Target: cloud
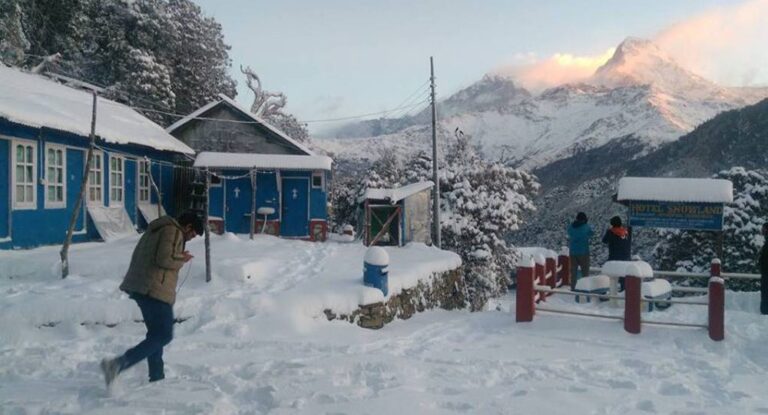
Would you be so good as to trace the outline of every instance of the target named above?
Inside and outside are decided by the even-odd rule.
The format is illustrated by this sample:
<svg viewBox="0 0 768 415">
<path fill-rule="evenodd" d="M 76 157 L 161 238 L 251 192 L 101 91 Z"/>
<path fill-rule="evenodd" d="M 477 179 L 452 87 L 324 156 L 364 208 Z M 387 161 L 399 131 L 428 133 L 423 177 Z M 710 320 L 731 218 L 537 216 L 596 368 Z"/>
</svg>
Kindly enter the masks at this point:
<svg viewBox="0 0 768 415">
<path fill-rule="evenodd" d="M 674 24 L 652 37 L 653 41 L 670 55 L 682 66 L 706 78 L 721 84 L 735 86 L 768 85 L 768 56 L 765 43 L 768 39 L 768 0 L 750 0 L 725 7 L 714 8 Z M 600 55 L 582 56 L 559 52 L 545 59 L 533 53 L 518 54 L 512 57 L 511 61 L 495 69 L 492 73 L 510 77 L 529 89 L 536 91 L 566 83 L 578 82 L 591 76 L 597 68 L 610 59 L 615 49 L 611 48 Z"/>
<path fill-rule="evenodd" d="M 546 59 L 538 59 L 534 53 L 518 54 L 513 59 L 513 63 L 505 65 L 493 71 L 492 73 L 505 76 L 509 76 L 527 88 L 533 90 L 540 90 L 550 87 L 567 83 L 577 82 L 591 76 L 598 67 L 608 61 L 616 49 L 611 48 L 600 54 L 592 56 L 582 56 L 566 53 L 557 53 Z"/>
<path fill-rule="evenodd" d="M 705 77 L 721 84 L 734 85 L 768 84 L 768 57 L 765 43 L 768 39 L 768 0 L 750 0 L 735 5 L 713 9 L 673 25 L 659 33 L 654 40 L 657 45 L 669 53 L 683 66 Z"/>
</svg>

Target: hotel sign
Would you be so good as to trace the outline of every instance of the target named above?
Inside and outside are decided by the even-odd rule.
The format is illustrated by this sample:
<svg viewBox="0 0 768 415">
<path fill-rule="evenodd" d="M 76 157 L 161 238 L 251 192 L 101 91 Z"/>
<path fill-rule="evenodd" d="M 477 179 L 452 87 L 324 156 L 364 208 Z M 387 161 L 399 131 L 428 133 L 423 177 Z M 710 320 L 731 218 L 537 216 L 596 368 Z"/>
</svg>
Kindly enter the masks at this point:
<svg viewBox="0 0 768 415">
<path fill-rule="evenodd" d="M 723 203 L 664 202 L 650 201 L 629 201 L 629 225 L 635 227 L 671 228 L 691 230 L 703 230 L 718 231 L 722 230 L 723 220 Z"/>
</svg>

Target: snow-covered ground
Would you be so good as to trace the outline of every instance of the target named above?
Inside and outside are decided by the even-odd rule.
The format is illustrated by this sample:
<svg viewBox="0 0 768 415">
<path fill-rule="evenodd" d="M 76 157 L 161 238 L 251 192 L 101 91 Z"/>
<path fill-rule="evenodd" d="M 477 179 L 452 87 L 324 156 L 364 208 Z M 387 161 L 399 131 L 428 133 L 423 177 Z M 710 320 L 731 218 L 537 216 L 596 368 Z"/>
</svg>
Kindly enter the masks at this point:
<svg viewBox="0 0 768 415">
<path fill-rule="evenodd" d="M 768 319 L 757 314 L 758 294 L 727 292 L 726 340 L 718 343 L 709 340 L 705 330 L 644 326 L 640 336 L 624 333 L 621 322 L 538 313 L 532 323 L 514 323 L 514 299 L 509 296 L 491 304 L 486 312 L 428 311 L 373 332 L 342 321 L 327 321 L 317 306 L 351 306 L 377 290 L 358 286 L 363 248 L 354 244 L 330 243 L 318 244 L 261 237 L 253 242 L 231 235 L 214 239 L 216 270 L 212 284 L 203 283 L 202 246 L 198 239 L 190 244 L 196 257 L 175 309 L 178 316 L 189 318 L 176 326 L 175 339 L 165 350 L 167 380 L 149 385 L 144 363 L 120 375 L 111 396 L 106 393 L 98 366 L 99 359 L 119 353 L 144 337 L 144 324 L 133 322 L 139 315 L 137 306 L 117 290 L 135 239 L 104 244 L 90 243 L 72 248 L 73 276 L 66 280 L 56 278 L 56 247 L 0 254 L 0 414 L 92 414 L 221 414 L 296 413 L 319 414 L 535 413 L 548 414 L 727 414 L 768 413 L 764 381 L 768 372 Z M 390 250 L 392 283 L 405 285 L 434 269 L 455 265 L 455 256 L 417 244 L 402 250 Z M 677 305 L 648 317 L 658 320 L 705 322 L 707 308 Z M 621 313 L 607 304 L 575 304 L 571 298 L 550 298 L 547 306 L 608 314 Z"/>
</svg>

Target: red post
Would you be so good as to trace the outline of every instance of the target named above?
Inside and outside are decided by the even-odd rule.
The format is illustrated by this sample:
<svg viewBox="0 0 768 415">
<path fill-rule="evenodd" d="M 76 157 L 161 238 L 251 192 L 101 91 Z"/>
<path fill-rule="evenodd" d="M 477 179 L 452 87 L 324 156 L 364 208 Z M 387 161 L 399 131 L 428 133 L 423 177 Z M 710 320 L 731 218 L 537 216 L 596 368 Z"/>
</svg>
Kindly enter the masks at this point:
<svg viewBox="0 0 768 415">
<path fill-rule="evenodd" d="M 516 312 L 516 322 L 529 322 L 533 320 L 533 316 L 535 312 L 534 289 L 534 265 L 532 260 L 529 258 L 522 261 L 517 270 Z"/>
<path fill-rule="evenodd" d="M 545 271 L 545 262 L 543 256 L 539 255 L 536 255 L 535 260 L 535 274 L 534 279 L 536 284 L 543 286 L 546 286 Z M 546 294 L 540 291 L 539 298 L 542 302 L 546 300 Z"/>
<path fill-rule="evenodd" d="M 567 247 L 563 247 L 558 257 L 558 265 L 561 267 L 559 275 L 559 279 L 562 286 L 570 286 L 570 258 L 569 253 Z"/>
<path fill-rule="evenodd" d="M 710 273 L 711 277 L 720 277 L 721 275 L 721 263 L 719 259 L 718 258 L 714 258 L 711 262 L 711 269 Z"/>
<path fill-rule="evenodd" d="M 545 261 L 545 273 L 551 276 L 547 278 L 548 287 L 555 289 L 557 285 L 557 266 L 556 259 L 554 258 L 547 257 Z"/>
<path fill-rule="evenodd" d="M 725 300 L 724 279 L 717 276 L 712 276 L 709 281 L 709 285 L 708 290 L 709 294 L 708 309 L 708 325 L 709 337 L 715 341 L 720 341 L 724 340 L 724 310 Z M 720 264 L 718 262 L 718 273 Z"/>
<path fill-rule="evenodd" d="M 627 275 L 625 282 L 625 302 L 624 325 L 625 331 L 634 334 L 639 334 L 641 331 L 641 278 L 635 276 Z"/>
</svg>

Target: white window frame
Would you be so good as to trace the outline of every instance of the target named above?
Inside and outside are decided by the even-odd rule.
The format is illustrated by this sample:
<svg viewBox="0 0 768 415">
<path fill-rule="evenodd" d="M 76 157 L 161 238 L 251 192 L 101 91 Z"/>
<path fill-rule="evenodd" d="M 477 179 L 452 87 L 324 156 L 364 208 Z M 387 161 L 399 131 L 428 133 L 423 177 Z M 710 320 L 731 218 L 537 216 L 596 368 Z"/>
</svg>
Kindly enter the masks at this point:
<svg viewBox="0 0 768 415">
<path fill-rule="evenodd" d="M 321 172 L 313 172 L 310 185 L 311 185 L 311 189 L 324 189 L 325 183 L 325 176 L 324 172 L 320 171 Z M 319 186 L 315 186 L 314 181 L 315 177 L 320 177 L 321 182 Z"/>
<path fill-rule="evenodd" d="M 91 167 L 87 181 L 86 200 L 87 205 L 96 206 L 104 206 L 104 156 L 103 152 L 94 150 L 91 154 L 95 161 L 97 157 L 100 161 L 100 167 L 97 169 L 94 168 L 94 163 L 91 163 Z M 92 200 L 91 195 L 93 189 L 98 189 L 101 197 L 98 201 Z M 91 182 L 91 175 L 93 175 L 100 178 L 99 184 L 94 186 Z M 84 158 L 87 158 L 87 152 L 86 150 Z"/>
<path fill-rule="evenodd" d="M 45 161 L 44 206 L 46 209 L 65 208 L 67 201 L 67 158 L 66 154 L 67 150 L 65 146 L 61 145 L 46 143 L 44 155 Z M 61 166 L 50 166 L 49 154 L 49 150 L 57 151 L 61 151 Z M 55 193 L 56 188 L 61 188 L 62 194 L 62 200 L 51 201 L 49 197 L 52 189 Z M 51 168 L 56 169 L 61 169 L 61 182 L 55 182 L 56 176 L 52 177 L 49 173 Z"/>
<path fill-rule="evenodd" d="M 12 187 L 11 191 L 12 197 L 12 210 L 33 210 L 37 208 L 37 143 L 33 141 L 28 141 L 14 140 L 12 143 L 12 149 L 11 153 L 12 161 Z M 31 200 L 25 199 L 22 203 L 17 200 L 17 187 L 20 183 L 17 183 L 17 167 L 19 167 L 19 163 L 17 159 L 17 146 L 24 146 L 25 159 L 21 164 L 22 167 L 32 167 L 32 178 L 31 182 L 25 178 L 25 181 L 21 185 L 26 193 L 26 187 L 31 186 L 32 190 L 31 195 Z M 26 159 L 27 152 L 26 147 L 31 147 L 32 151 L 32 158 L 31 165 Z"/>
<path fill-rule="evenodd" d="M 137 199 L 139 204 L 151 204 L 151 192 L 150 173 L 151 163 L 145 160 L 138 160 L 137 172 L 138 176 L 137 181 Z M 146 194 L 146 198 L 143 197 L 143 194 Z M 144 168 L 144 172 L 142 174 L 142 168 Z"/>
<path fill-rule="evenodd" d="M 109 206 L 124 206 L 125 202 L 125 159 L 121 156 L 110 155 L 109 158 Z M 119 166 L 119 171 L 113 170 L 113 161 L 117 162 Z M 114 197 L 115 193 L 113 192 L 119 192 L 120 197 L 118 198 Z M 119 176 L 119 183 L 114 179 Z"/>
</svg>

